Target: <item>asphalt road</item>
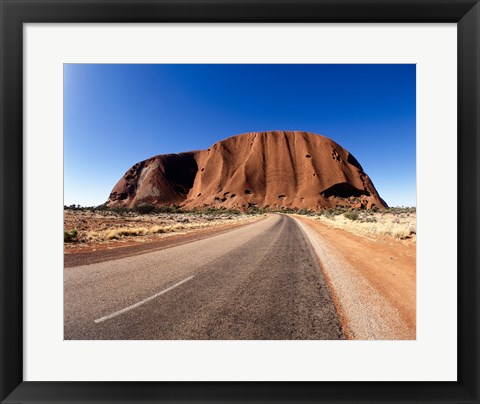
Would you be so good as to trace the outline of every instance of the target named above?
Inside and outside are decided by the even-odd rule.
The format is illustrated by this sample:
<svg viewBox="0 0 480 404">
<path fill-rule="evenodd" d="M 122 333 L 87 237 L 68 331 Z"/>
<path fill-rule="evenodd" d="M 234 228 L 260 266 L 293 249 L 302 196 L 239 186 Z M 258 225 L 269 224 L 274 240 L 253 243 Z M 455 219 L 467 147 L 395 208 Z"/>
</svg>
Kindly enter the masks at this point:
<svg viewBox="0 0 480 404">
<path fill-rule="evenodd" d="M 266 219 L 216 236 L 161 250 L 95 264 L 65 268 L 64 275 L 64 339 L 108 340 L 112 339 L 207 340 L 239 340 L 344 339 L 337 314 L 316 257 L 305 234 L 293 218 L 283 215 L 272 215 Z"/>
</svg>

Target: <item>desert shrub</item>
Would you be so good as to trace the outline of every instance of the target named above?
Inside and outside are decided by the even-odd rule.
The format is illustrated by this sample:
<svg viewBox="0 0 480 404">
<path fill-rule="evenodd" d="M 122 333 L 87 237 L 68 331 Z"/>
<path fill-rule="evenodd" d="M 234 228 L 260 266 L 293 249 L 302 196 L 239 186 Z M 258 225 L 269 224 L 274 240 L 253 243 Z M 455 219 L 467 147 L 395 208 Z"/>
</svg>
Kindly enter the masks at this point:
<svg viewBox="0 0 480 404">
<path fill-rule="evenodd" d="M 230 215 L 238 215 L 241 213 L 239 210 L 227 208 L 223 206 L 219 208 L 213 207 L 209 207 L 197 209 L 194 209 L 192 212 L 196 214 L 208 215 L 212 216 L 225 215 L 225 214 Z M 256 209 L 252 207 L 247 209 L 247 211 L 248 211 Z"/>
<path fill-rule="evenodd" d="M 171 206 L 167 206 L 168 205 L 164 206 L 159 206 L 155 207 L 155 213 L 173 213 L 173 210 Z"/>
<path fill-rule="evenodd" d="M 359 216 L 357 212 L 346 212 L 342 215 L 348 219 L 353 220 L 353 221 L 358 220 Z"/>
<path fill-rule="evenodd" d="M 325 211 L 323 211 L 323 215 L 329 218 L 331 218 L 345 213 L 348 212 L 348 208 L 343 206 L 336 206 L 338 207 L 331 208 Z"/>
<path fill-rule="evenodd" d="M 93 211 L 105 211 L 109 209 L 107 205 L 106 204 L 106 203 L 99 205 L 92 208 Z"/>
<path fill-rule="evenodd" d="M 388 208 L 387 212 L 394 214 L 405 214 L 416 213 L 416 207 L 406 207 L 400 206 L 402 207 L 392 207 Z"/>
<path fill-rule="evenodd" d="M 80 204 L 72 204 L 70 205 L 64 205 L 64 209 L 75 210 L 81 210 L 82 208 Z"/>
<path fill-rule="evenodd" d="M 127 207 L 123 206 L 115 206 L 109 209 L 111 210 L 111 211 L 121 216 L 123 216 L 130 211 Z"/>
<path fill-rule="evenodd" d="M 310 210 L 303 208 L 302 208 L 298 210 L 297 214 L 304 215 L 309 215 L 315 213 Z"/>
<path fill-rule="evenodd" d="M 240 211 L 232 209 L 227 209 L 222 212 L 224 213 L 234 215 L 239 215 L 240 213 Z"/>
<path fill-rule="evenodd" d="M 154 207 L 155 214 L 156 213 L 185 213 L 180 206 L 176 205 L 166 205 L 162 206 L 158 206 Z"/>
<path fill-rule="evenodd" d="M 290 214 L 297 213 L 296 210 L 292 209 L 293 208 L 288 208 L 282 207 L 281 212 L 284 213 Z"/>
<path fill-rule="evenodd" d="M 77 240 L 78 234 L 77 230 L 75 229 L 69 232 L 65 231 L 64 232 L 64 242 L 73 242 Z"/>
<path fill-rule="evenodd" d="M 145 203 L 139 203 L 134 206 L 135 211 L 141 214 L 148 214 L 154 211 L 155 210 L 155 206 L 153 204 Z"/>
<path fill-rule="evenodd" d="M 259 207 L 255 206 L 251 206 L 244 212 L 247 214 L 252 215 L 263 214 L 267 212 L 267 211 L 269 211 L 264 208 Z"/>
<path fill-rule="evenodd" d="M 183 212 L 182 208 L 178 205 L 171 205 L 171 206 L 173 213 L 181 213 Z"/>
<path fill-rule="evenodd" d="M 210 207 L 206 209 L 205 209 L 204 213 L 207 214 L 213 215 L 217 215 L 222 213 L 218 208 L 214 207 Z"/>
</svg>

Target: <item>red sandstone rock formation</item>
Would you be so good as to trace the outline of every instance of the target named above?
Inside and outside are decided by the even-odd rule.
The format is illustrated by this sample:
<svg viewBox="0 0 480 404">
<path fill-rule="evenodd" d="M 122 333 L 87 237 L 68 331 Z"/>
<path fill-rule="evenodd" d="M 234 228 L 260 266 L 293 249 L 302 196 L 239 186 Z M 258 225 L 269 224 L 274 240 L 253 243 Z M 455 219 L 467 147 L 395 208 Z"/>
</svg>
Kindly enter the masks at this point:
<svg viewBox="0 0 480 404">
<path fill-rule="evenodd" d="M 136 164 L 116 184 L 109 197 L 106 205 L 133 207 L 139 203 L 149 203 L 160 206 L 176 204 L 186 208 L 221 207 L 243 210 L 252 206 L 275 209 L 288 208 L 304 208 L 316 211 L 337 206 L 348 206 L 358 208 L 387 207 L 386 203 L 381 199 L 373 184 L 359 163 L 351 154 L 329 138 L 306 132 L 271 131 L 248 133 L 231 137 L 216 143 L 207 150 L 156 156 Z"/>
</svg>

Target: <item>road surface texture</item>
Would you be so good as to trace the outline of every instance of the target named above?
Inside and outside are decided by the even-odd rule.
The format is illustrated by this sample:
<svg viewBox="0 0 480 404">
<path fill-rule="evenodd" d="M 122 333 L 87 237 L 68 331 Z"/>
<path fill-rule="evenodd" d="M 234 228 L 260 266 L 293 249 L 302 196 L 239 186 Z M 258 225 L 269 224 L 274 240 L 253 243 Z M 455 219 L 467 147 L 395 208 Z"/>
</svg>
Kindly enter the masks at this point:
<svg viewBox="0 0 480 404">
<path fill-rule="evenodd" d="M 94 264 L 64 268 L 64 339 L 85 339 L 107 340 L 148 339 L 241 340 L 344 339 L 335 306 L 311 244 L 295 219 L 284 215 L 271 215 L 267 219 L 235 229 L 227 233 L 153 252 Z"/>
</svg>

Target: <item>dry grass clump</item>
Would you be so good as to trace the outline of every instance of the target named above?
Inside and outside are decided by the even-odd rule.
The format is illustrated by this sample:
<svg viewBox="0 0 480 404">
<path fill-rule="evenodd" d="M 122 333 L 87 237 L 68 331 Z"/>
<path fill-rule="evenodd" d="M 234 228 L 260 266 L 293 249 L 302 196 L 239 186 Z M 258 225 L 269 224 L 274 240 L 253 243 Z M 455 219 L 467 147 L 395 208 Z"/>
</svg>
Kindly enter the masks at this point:
<svg viewBox="0 0 480 404">
<path fill-rule="evenodd" d="M 377 211 L 379 212 L 365 211 L 348 212 L 341 215 L 321 215 L 314 218 L 330 226 L 348 231 L 352 233 L 375 237 L 378 236 L 389 236 L 401 240 L 407 240 L 416 241 L 416 213 L 412 212 L 400 213 L 394 210 L 389 211 Z"/>
<path fill-rule="evenodd" d="M 104 238 L 110 240 L 114 239 L 118 239 L 123 236 L 135 236 L 147 234 L 148 230 L 149 229 L 143 228 L 119 228 L 115 229 L 109 230 L 105 233 Z"/>
</svg>

